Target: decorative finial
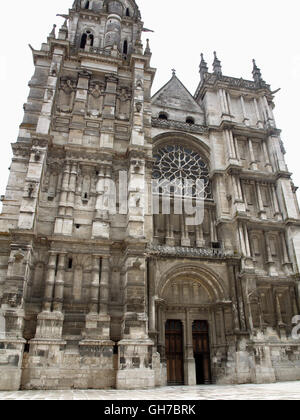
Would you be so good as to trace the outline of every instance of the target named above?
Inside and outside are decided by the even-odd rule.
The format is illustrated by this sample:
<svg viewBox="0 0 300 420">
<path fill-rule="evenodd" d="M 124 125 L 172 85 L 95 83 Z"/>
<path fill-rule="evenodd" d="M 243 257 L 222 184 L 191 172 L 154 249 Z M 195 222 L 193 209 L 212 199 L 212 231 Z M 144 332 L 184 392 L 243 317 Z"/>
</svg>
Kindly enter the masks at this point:
<svg viewBox="0 0 300 420">
<path fill-rule="evenodd" d="M 57 25 L 55 24 L 54 23 L 53 28 L 50 34 L 49 33 L 49 37 L 54 38 L 56 37 L 55 30 Z"/>
<path fill-rule="evenodd" d="M 253 70 L 252 72 L 254 81 L 258 83 L 263 81 L 261 71 L 256 64 L 256 63 L 255 59 L 252 60 L 253 64 Z"/>
<path fill-rule="evenodd" d="M 149 39 L 146 40 L 147 43 L 144 54 L 147 55 L 151 55 L 151 51 L 150 46 Z"/>
<path fill-rule="evenodd" d="M 221 75 L 222 75 L 222 70 L 221 61 L 218 59 L 216 51 L 214 51 L 214 55 L 213 70 L 214 74 Z"/>
<path fill-rule="evenodd" d="M 173 68 L 172 71 L 172 75 L 173 77 L 176 76 L 176 69 Z"/>
<path fill-rule="evenodd" d="M 208 73 L 208 67 L 206 62 L 205 62 L 203 53 L 201 53 L 201 60 L 199 68 L 199 71 L 201 76 L 201 80 L 203 79 L 205 74 Z"/>
</svg>

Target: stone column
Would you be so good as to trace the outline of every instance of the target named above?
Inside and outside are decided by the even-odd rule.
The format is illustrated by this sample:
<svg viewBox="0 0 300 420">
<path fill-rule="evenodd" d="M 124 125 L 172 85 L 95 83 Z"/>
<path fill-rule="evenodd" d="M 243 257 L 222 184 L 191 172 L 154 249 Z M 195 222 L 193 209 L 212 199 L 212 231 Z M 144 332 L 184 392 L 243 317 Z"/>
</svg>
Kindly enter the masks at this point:
<svg viewBox="0 0 300 420">
<path fill-rule="evenodd" d="M 282 258 L 284 269 L 286 274 L 289 275 L 293 272 L 293 266 L 290 260 L 288 253 L 287 245 L 286 240 L 286 236 L 285 232 L 281 232 L 280 236 L 281 238 L 282 247 L 283 253 L 283 260 Z"/>
<path fill-rule="evenodd" d="M 261 219 L 265 220 L 267 218 L 265 209 L 263 203 L 261 192 L 260 184 L 257 181 L 256 184 L 256 189 L 258 201 L 259 209 L 259 215 Z"/>
<path fill-rule="evenodd" d="M 255 157 L 254 153 L 252 140 L 249 138 L 248 137 L 248 142 L 250 154 L 250 168 L 253 170 L 258 170 L 258 168 Z"/>
<path fill-rule="evenodd" d="M 102 164 L 99 169 L 98 176 L 96 191 L 96 199 L 95 214 L 93 222 L 92 231 L 92 238 L 109 239 L 110 235 L 110 229 L 109 206 L 109 191 L 105 189 L 110 189 L 110 185 L 108 185 L 107 180 L 109 177 L 111 168 L 106 167 Z"/>
<path fill-rule="evenodd" d="M 195 228 L 196 242 L 196 246 L 200 248 L 205 246 L 205 242 L 203 234 L 203 229 L 202 225 L 196 225 Z"/>
<path fill-rule="evenodd" d="M 229 274 L 230 290 L 232 302 L 233 325 L 233 328 L 235 332 L 241 331 L 240 330 L 239 309 L 237 300 L 235 282 L 236 282 L 234 268 L 232 264 L 230 264 L 228 268 Z"/>
<path fill-rule="evenodd" d="M 180 215 L 181 236 L 181 246 L 186 247 L 190 247 L 191 245 L 191 243 L 188 235 L 186 223 L 186 216 L 184 215 Z"/>
<path fill-rule="evenodd" d="M 114 145 L 114 134 L 115 120 L 114 122 L 116 107 L 116 103 L 117 89 L 118 79 L 115 75 L 111 74 L 106 76 L 106 86 L 104 102 L 103 113 L 103 121 L 101 129 L 100 142 L 100 149 L 113 149 Z"/>
<path fill-rule="evenodd" d="M 184 330 L 185 336 L 185 358 L 184 363 L 185 381 L 185 385 L 193 386 L 196 385 L 196 377 L 195 362 L 193 348 L 193 339 L 192 324 L 193 322 L 188 308 L 187 310 L 186 308 L 185 321 L 183 324 L 185 331 Z"/>
<path fill-rule="evenodd" d="M 269 274 L 271 276 L 277 276 L 278 274 L 275 265 L 272 255 L 271 249 L 269 236 L 267 232 L 264 232 L 265 241 L 267 254 L 267 262 Z"/>
<path fill-rule="evenodd" d="M 249 126 L 249 118 L 247 117 L 247 113 L 246 111 L 244 97 L 243 98 L 242 94 L 240 98 L 241 104 L 243 115 L 243 121 L 246 126 Z"/>
<path fill-rule="evenodd" d="M 285 328 L 286 326 L 284 322 L 283 321 L 280 302 L 281 293 L 280 293 L 277 291 L 275 291 L 275 296 L 276 310 L 276 314 L 278 325 L 279 332 L 282 339 L 286 339 L 286 332 Z"/>
<path fill-rule="evenodd" d="M 231 175 L 233 189 L 234 195 L 234 204 L 236 212 L 243 213 L 247 212 L 246 211 L 246 207 L 243 198 L 241 186 L 240 181 L 240 179 L 238 175 L 232 174 L 234 175 Z"/>
<path fill-rule="evenodd" d="M 257 122 L 257 127 L 261 129 L 262 127 L 263 129 L 263 123 L 261 119 L 259 110 L 257 100 L 258 99 L 254 98 L 254 105 L 256 114 Z"/>
<path fill-rule="evenodd" d="M 99 310 L 99 300 L 100 278 L 100 258 L 102 258 L 98 255 L 93 255 L 92 260 L 93 267 L 92 270 L 92 281 L 91 285 L 90 302 L 90 314 L 98 314 Z"/>
<path fill-rule="evenodd" d="M 109 276 L 110 270 L 109 257 L 103 257 L 102 259 L 101 270 L 100 291 L 100 314 L 103 315 L 107 316 L 108 312 L 109 290 Z"/>
<path fill-rule="evenodd" d="M 56 252 L 50 251 L 49 255 L 48 268 L 46 278 L 46 283 L 44 297 L 43 310 L 46 312 L 51 312 L 52 310 L 53 294 L 54 289 L 56 272 L 57 254 Z"/>
<path fill-rule="evenodd" d="M 239 163 L 237 157 L 234 141 L 233 134 L 231 130 L 227 129 L 224 130 L 224 135 L 225 137 L 228 161 L 228 164 L 233 165 L 239 165 Z"/>
<path fill-rule="evenodd" d="M 265 168 L 266 168 L 268 172 L 273 172 L 272 164 L 271 163 L 269 157 L 268 148 L 265 140 L 264 142 L 263 140 L 262 144 L 264 157 L 265 163 Z"/>
<path fill-rule="evenodd" d="M 172 214 L 164 216 L 166 217 L 166 226 L 167 234 L 166 241 L 166 245 L 170 246 L 174 246 L 175 244 L 174 231 L 173 216 Z"/>
<path fill-rule="evenodd" d="M 76 183 L 77 179 L 78 165 L 76 162 L 71 165 L 71 169 L 69 182 L 68 195 L 67 202 L 66 215 L 71 218 L 73 218 L 74 207 L 75 203 L 75 199 Z M 73 225 L 73 219 L 72 221 L 72 227 Z"/>
<path fill-rule="evenodd" d="M 58 312 L 62 312 L 63 307 L 64 289 L 65 264 L 66 255 L 68 254 L 64 253 L 60 253 L 59 256 L 58 265 L 58 269 L 55 283 L 54 300 L 53 306 L 53 310 Z"/>
<path fill-rule="evenodd" d="M 275 185 L 272 184 L 271 186 L 271 190 L 273 199 L 274 207 L 274 216 L 276 220 L 281 221 L 282 219 L 282 215 L 279 208 L 278 199 L 276 191 Z"/>
<path fill-rule="evenodd" d="M 224 312 L 224 308 L 222 307 L 220 307 L 221 324 L 221 328 L 222 344 L 225 346 L 227 343 L 226 336 L 225 321 Z"/>
<path fill-rule="evenodd" d="M 272 127 L 275 127 L 275 124 L 273 116 L 271 111 L 266 97 L 264 96 L 262 100 L 262 106 L 264 106 L 265 111 L 267 119 L 268 124 Z"/>
<path fill-rule="evenodd" d="M 63 176 L 60 196 L 60 200 L 58 210 L 58 214 L 55 221 L 54 234 L 59 234 L 68 236 L 72 236 L 73 224 L 73 220 L 69 217 L 65 217 L 69 215 L 67 214 L 68 202 L 68 195 L 70 191 L 70 186 L 69 186 L 71 174 L 71 164 L 68 162 L 66 162 Z"/>
</svg>

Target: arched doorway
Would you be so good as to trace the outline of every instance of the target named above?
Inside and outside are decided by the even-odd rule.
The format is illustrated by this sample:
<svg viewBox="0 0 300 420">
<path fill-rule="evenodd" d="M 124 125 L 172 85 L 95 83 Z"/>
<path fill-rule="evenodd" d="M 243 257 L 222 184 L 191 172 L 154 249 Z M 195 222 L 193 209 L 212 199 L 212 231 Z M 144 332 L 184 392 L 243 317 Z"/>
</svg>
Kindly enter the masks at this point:
<svg viewBox="0 0 300 420">
<path fill-rule="evenodd" d="M 160 280 L 158 287 L 157 315 L 156 320 L 158 327 L 158 348 L 161 355 L 161 359 L 165 364 L 167 373 L 166 377 L 169 385 L 182 384 L 188 385 L 205 384 L 210 384 L 215 376 L 214 366 L 211 361 L 220 343 L 224 346 L 224 317 L 223 308 L 220 302 L 226 301 L 227 297 L 221 279 L 210 269 L 199 263 L 186 263 L 175 266 L 164 273 Z"/>
<path fill-rule="evenodd" d="M 168 385 L 184 385 L 184 370 L 183 366 L 184 362 L 183 351 L 183 330 L 181 321 L 177 320 L 168 320 L 166 323 L 166 349 L 167 371 L 167 379 Z"/>
<path fill-rule="evenodd" d="M 194 321 L 192 326 L 193 344 L 193 349 L 195 362 L 196 380 L 196 385 L 205 384 L 210 384 L 211 382 L 210 352 L 209 333 L 209 326 L 207 321 Z"/>
</svg>

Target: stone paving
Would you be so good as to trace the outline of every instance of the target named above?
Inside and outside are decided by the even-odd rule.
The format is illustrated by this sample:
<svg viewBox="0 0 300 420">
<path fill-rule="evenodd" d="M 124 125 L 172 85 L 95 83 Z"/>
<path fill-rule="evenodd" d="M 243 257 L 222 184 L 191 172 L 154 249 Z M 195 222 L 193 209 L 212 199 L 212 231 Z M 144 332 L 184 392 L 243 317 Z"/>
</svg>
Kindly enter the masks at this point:
<svg viewBox="0 0 300 420">
<path fill-rule="evenodd" d="M 219 386 L 221 385 L 205 386 L 194 386 L 190 387 L 186 386 L 157 388 L 153 390 L 137 390 L 131 391 L 109 390 L 73 390 L 51 391 L 29 391 L 7 392 L 0 392 L 0 400 L 105 400 L 166 400 L 170 401 L 177 400 L 260 400 L 300 400 L 300 382 L 284 382 L 286 383 L 265 384 L 233 385 Z"/>
</svg>

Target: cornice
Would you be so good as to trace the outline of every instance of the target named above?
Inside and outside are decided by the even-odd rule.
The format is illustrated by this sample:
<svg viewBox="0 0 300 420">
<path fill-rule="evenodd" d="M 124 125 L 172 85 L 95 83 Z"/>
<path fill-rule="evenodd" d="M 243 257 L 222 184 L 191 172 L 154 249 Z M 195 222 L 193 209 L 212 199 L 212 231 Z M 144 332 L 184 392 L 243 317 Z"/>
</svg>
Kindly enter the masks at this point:
<svg viewBox="0 0 300 420">
<path fill-rule="evenodd" d="M 247 93 L 251 92 L 252 93 L 260 94 L 262 93 L 270 97 L 271 93 L 270 85 L 269 85 L 263 81 L 257 82 L 246 80 L 242 78 L 236 78 L 228 76 L 220 75 L 212 73 L 205 73 L 203 81 L 199 85 L 194 95 L 195 99 L 203 95 L 206 90 L 221 88 L 236 90 L 240 91 L 243 90 Z"/>
</svg>

